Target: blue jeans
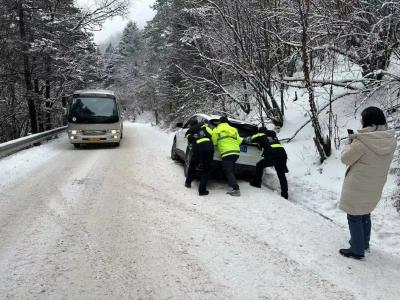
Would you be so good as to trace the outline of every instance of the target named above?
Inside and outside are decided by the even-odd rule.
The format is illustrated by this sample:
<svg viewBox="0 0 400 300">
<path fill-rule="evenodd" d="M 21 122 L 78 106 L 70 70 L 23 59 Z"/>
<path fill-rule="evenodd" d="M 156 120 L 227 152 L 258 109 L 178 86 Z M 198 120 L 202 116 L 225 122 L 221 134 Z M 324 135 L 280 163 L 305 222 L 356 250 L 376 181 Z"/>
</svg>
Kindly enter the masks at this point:
<svg viewBox="0 0 400 300">
<path fill-rule="evenodd" d="M 348 214 L 347 216 L 350 233 L 351 237 L 350 241 L 351 247 L 351 251 L 355 254 L 360 255 L 364 255 L 365 250 L 369 248 L 369 244 L 371 229 L 371 223 L 370 214 L 364 215 L 359 215 L 357 216 Z"/>
</svg>

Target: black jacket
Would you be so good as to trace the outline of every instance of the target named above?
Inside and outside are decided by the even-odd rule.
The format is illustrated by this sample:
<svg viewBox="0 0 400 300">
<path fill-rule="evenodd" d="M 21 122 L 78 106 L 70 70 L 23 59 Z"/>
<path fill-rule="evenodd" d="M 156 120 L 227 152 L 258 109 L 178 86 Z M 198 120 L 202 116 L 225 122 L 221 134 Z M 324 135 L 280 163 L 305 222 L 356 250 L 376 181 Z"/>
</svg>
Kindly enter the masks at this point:
<svg viewBox="0 0 400 300">
<path fill-rule="evenodd" d="M 202 151 L 214 151 L 214 147 L 212 142 L 211 139 L 211 129 L 207 127 L 207 126 L 203 124 L 196 124 L 188 129 L 185 136 L 188 140 L 189 144 L 191 144 L 193 148 L 193 151 L 197 152 Z M 210 130 L 208 132 L 207 128 Z"/>
<path fill-rule="evenodd" d="M 251 141 L 258 144 L 263 150 L 262 156 L 267 159 L 271 159 L 275 161 L 287 161 L 287 154 L 285 150 L 281 144 L 275 132 L 271 130 L 267 130 L 259 132 L 251 137 Z"/>
</svg>

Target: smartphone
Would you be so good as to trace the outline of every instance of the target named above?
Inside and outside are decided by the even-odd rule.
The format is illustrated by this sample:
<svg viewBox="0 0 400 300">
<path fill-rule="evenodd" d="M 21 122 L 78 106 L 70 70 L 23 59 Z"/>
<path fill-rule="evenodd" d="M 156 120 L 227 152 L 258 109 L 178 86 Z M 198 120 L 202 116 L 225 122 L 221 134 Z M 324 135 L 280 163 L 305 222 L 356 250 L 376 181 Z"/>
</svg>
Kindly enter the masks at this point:
<svg viewBox="0 0 400 300">
<path fill-rule="evenodd" d="M 354 134 L 354 131 L 351 129 L 347 129 L 348 134 L 351 135 L 349 134 Z"/>
</svg>

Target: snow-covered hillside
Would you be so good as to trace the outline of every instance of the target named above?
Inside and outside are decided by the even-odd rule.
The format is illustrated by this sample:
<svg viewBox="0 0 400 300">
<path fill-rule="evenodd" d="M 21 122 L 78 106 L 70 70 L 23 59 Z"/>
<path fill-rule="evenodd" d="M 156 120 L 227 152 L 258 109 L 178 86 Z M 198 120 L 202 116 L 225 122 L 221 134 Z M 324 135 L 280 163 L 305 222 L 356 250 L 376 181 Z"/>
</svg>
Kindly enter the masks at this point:
<svg viewBox="0 0 400 300">
<path fill-rule="evenodd" d="M 310 122 L 288 143 L 284 143 L 289 156 L 288 165 L 290 172 L 288 176 L 290 201 L 300 206 L 324 217 L 342 227 L 344 231 L 348 232 L 346 214 L 337 208 L 346 167 L 340 162 L 340 156 L 344 146 L 347 142 L 347 129 L 357 130 L 361 128 L 361 122 L 360 115 L 363 109 L 371 105 L 380 107 L 386 111 L 393 103 L 393 91 L 386 87 L 370 94 L 335 86 L 332 91 L 332 99 L 337 99 L 332 104 L 332 111 L 335 123 L 332 144 L 332 155 L 321 164 L 317 150 L 313 141 L 314 131 Z M 371 238 L 373 243 L 396 255 L 400 255 L 400 214 L 395 206 L 395 197 L 400 192 L 398 171 L 399 167 L 398 153 L 396 153 L 381 202 L 372 214 L 373 230 Z M 283 140 L 290 138 L 306 123 L 310 120 L 308 94 L 306 89 L 290 87 L 285 91 L 285 122 L 278 135 Z M 354 80 L 354 82 L 361 78 L 361 69 L 341 56 L 336 63 L 333 75 L 328 67 L 325 71 L 321 62 L 321 69 L 315 71 L 314 80 L 342 82 L 346 80 Z M 329 109 L 326 108 L 330 98 L 330 85 L 315 88 L 317 108 L 322 111 L 319 116 L 324 133 L 328 134 Z M 274 168 L 268 168 L 265 173 L 263 182 L 266 188 L 279 192 L 280 187 Z M 252 111 L 248 116 L 242 112 L 237 112 L 239 118 L 258 124 L 260 122 L 258 110 L 254 106 Z M 389 71 L 395 73 L 399 73 L 398 62 L 394 60 Z M 299 72 L 294 74 L 292 78 L 302 78 L 301 65 L 298 65 Z M 397 112 L 392 115 L 392 119 L 398 119 Z M 145 120 L 149 120 L 149 115 L 145 114 Z M 273 129 L 273 125 L 269 123 L 268 128 Z M 352 84 L 361 87 L 362 83 Z M 252 105 L 257 106 L 256 101 Z M 393 127 L 395 123 L 389 123 Z"/>
<path fill-rule="evenodd" d="M 332 155 L 321 165 L 318 154 L 312 140 L 314 133 L 310 123 L 290 142 L 285 145 L 289 156 L 288 165 L 290 172 L 288 176 L 289 184 L 290 200 L 333 221 L 347 231 L 347 221 L 345 213 L 340 211 L 337 207 L 345 171 L 345 167 L 340 161 L 340 154 L 347 140 L 347 129 L 361 129 L 361 122 L 360 115 L 363 109 L 372 105 L 386 109 L 388 100 L 384 90 L 368 98 L 363 95 L 349 95 L 338 100 L 333 103 L 333 113 L 336 117 L 338 136 L 341 140 L 339 148 L 335 150 L 334 141 L 332 141 Z M 377 245 L 395 254 L 400 256 L 400 234 L 398 230 L 400 223 L 400 215 L 394 206 L 393 196 L 399 192 L 397 173 L 389 175 L 382 199 L 377 209 L 372 213 L 373 231 L 371 239 Z M 307 112 L 309 108 L 307 91 L 293 88 L 288 89 L 287 99 L 294 99 L 297 92 L 297 101 L 287 101 L 287 112 L 285 118 L 285 124 L 278 135 L 282 138 L 290 138 L 309 118 Z M 355 66 L 343 62 L 336 67 L 333 80 L 355 79 L 359 78 L 361 71 Z M 329 88 L 316 88 L 318 108 L 323 108 L 329 101 Z M 279 183 L 272 169 L 267 171 L 264 181 L 267 187 L 279 190 Z M 328 113 L 328 108 L 319 114 L 327 135 Z M 350 91 L 343 88 L 334 87 L 333 92 L 333 98 Z M 398 162 L 394 160 L 392 168 L 398 168 Z"/>
</svg>

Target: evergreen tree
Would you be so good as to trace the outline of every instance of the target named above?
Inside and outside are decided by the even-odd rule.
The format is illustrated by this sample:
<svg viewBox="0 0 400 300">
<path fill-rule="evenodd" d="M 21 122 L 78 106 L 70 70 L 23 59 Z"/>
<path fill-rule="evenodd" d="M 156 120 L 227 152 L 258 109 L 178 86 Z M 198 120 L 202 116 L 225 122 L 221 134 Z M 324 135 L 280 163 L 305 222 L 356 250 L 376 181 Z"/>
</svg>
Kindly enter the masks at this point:
<svg viewBox="0 0 400 300">
<path fill-rule="evenodd" d="M 75 6 L 75 0 L 39 0 L 35 1 L 21 0 L 17 1 L 7 0 L 0 0 L 0 101 L 1 105 L 0 118 L 0 141 L 8 140 L 54 127 L 62 123 L 61 97 L 72 93 L 74 89 L 81 88 L 96 84 L 102 78 L 102 64 L 99 53 L 94 45 L 93 36 L 88 29 L 99 25 L 108 17 L 120 14 L 125 10 L 128 4 L 127 0 L 106 0 L 99 2 L 101 6 L 91 11 L 84 12 Z"/>
</svg>

